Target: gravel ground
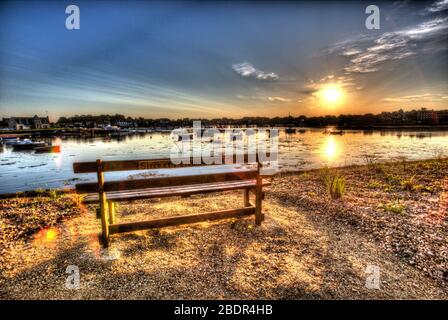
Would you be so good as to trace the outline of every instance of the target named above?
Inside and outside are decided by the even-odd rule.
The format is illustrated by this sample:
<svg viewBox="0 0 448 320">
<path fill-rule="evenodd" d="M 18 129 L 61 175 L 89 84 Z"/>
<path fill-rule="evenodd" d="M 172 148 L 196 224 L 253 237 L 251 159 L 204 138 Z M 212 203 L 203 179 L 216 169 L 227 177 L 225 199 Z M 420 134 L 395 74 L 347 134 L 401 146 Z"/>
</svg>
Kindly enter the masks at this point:
<svg viewBox="0 0 448 320">
<path fill-rule="evenodd" d="M 317 171 L 275 178 L 263 203 L 266 220 L 261 227 L 255 227 L 252 217 L 236 220 L 229 220 L 114 235 L 109 249 L 103 250 L 98 243 L 99 222 L 95 217 L 93 207 L 84 208 L 72 199 L 71 210 L 65 207 L 62 217 L 48 220 L 45 228 L 32 235 L 30 231 L 17 238 L 7 238 L 8 247 L 3 244 L 0 266 L 0 298 L 5 299 L 448 299 L 448 286 L 444 275 L 447 269 L 447 176 L 448 160 L 413 163 L 382 166 L 347 168 L 338 170 L 346 179 L 346 193 L 342 200 L 330 200 L 322 183 L 322 171 Z M 118 221 L 128 221 L 230 208 L 242 203 L 241 192 L 230 192 L 224 194 L 167 200 L 138 201 L 119 205 Z M 22 207 L 36 198 L 0 199 L 0 214 L 3 229 L 7 222 L 5 214 L 20 203 Z M 366 269 L 369 265 L 378 266 L 380 271 L 380 289 L 366 288 Z M 67 268 L 71 264 L 80 269 L 80 289 L 66 289 Z M 410 170 L 414 176 L 411 189 L 399 183 L 399 175 L 408 176 Z M 392 201 L 400 203 L 402 210 L 391 210 L 387 204 Z M 61 210 L 48 204 L 42 212 L 55 216 L 51 210 Z M 389 179 L 392 172 L 397 180 Z"/>
<path fill-rule="evenodd" d="M 306 210 L 320 215 L 322 219 L 334 221 L 351 226 L 355 230 L 361 231 L 363 235 L 375 240 L 383 249 L 391 253 L 445 285 L 448 281 L 448 158 L 417 162 L 401 162 L 385 165 L 375 164 L 370 166 L 345 168 L 336 171 L 346 179 L 346 191 L 342 201 L 329 200 L 322 179 L 322 171 L 309 172 L 292 178 L 288 177 L 278 178 L 269 194 L 282 204 L 290 203 L 300 211 Z"/>
</svg>

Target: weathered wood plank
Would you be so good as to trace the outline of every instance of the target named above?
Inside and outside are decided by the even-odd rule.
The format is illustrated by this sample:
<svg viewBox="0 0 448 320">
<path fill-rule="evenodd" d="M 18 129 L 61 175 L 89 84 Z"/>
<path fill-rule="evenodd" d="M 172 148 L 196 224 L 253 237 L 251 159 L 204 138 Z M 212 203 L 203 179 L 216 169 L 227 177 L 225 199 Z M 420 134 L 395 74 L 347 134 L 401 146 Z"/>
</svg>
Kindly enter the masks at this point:
<svg viewBox="0 0 448 320">
<path fill-rule="evenodd" d="M 108 204 L 109 214 L 109 223 L 111 224 L 115 223 L 115 203 L 112 201 L 108 200 Z"/>
<path fill-rule="evenodd" d="M 106 192 L 115 191 L 140 189 L 144 188 L 153 187 L 153 188 L 175 186 L 190 185 L 202 183 L 209 183 L 229 181 L 255 179 L 257 175 L 257 170 L 246 170 L 244 171 L 240 171 L 220 173 L 206 174 L 181 176 L 163 177 L 157 177 L 145 179 L 126 180 L 116 181 L 109 181 L 104 183 L 104 189 Z M 78 194 L 87 193 L 98 192 L 98 183 L 81 183 L 76 185 L 76 190 Z"/>
<path fill-rule="evenodd" d="M 223 155 L 216 164 L 213 157 L 207 158 L 200 158 L 200 159 L 192 157 L 183 159 L 182 163 L 176 164 L 170 158 L 154 159 L 131 160 L 113 161 L 103 161 L 102 164 L 104 172 L 117 171 L 142 170 L 166 168 L 172 168 L 185 167 L 200 166 L 213 165 L 255 163 L 261 159 L 257 154 L 236 154 L 238 155 L 229 156 Z M 79 162 L 77 163 L 73 163 L 73 167 L 74 173 L 91 173 L 97 171 L 96 162 Z M 266 153 L 266 157 L 271 157 L 270 153 Z"/>
<path fill-rule="evenodd" d="M 89 173 L 96 172 L 96 162 L 80 162 L 78 163 L 73 163 L 73 169 L 74 173 Z"/>
<path fill-rule="evenodd" d="M 243 203 L 245 207 L 248 207 L 250 204 L 250 194 L 249 187 L 248 189 L 244 189 L 243 192 Z"/>
<path fill-rule="evenodd" d="M 227 210 L 191 215 L 179 216 L 153 220 L 116 224 L 109 225 L 109 233 L 111 234 L 141 230 L 153 228 L 157 228 L 187 224 L 208 221 L 237 217 L 247 216 L 255 213 L 255 207 L 247 207 L 245 208 L 231 209 Z"/>
<path fill-rule="evenodd" d="M 131 191 L 109 192 L 107 196 L 109 200 L 118 202 L 123 201 L 128 201 L 141 199 L 158 198 L 180 196 L 186 196 L 196 194 L 202 194 L 227 191 L 250 188 L 251 189 L 256 187 L 256 180 L 245 180 L 243 181 L 227 182 L 211 184 L 205 184 L 191 185 L 187 187 L 183 186 L 175 187 L 155 188 L 139 189 Z M 86 196 L 82 201 L 86 204 L 98 202 L 98 194 L 93 193 Z M 269 181 L 263 181 L 263 185 L 270 185 Z"/>
</svg>

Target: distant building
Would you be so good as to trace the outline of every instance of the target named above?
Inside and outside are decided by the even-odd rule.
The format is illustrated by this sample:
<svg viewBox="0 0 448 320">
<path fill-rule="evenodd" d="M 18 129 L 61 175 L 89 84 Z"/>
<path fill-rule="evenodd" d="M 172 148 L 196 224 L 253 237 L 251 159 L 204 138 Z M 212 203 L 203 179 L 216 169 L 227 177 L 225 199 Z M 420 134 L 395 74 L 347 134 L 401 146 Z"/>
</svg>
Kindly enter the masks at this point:
<svg viewBox="0 0 448 320">
<path fill-rule="evenodd" d="M 399 111 L 391 112 L 382 112 L 380 115 L 380 120 L 384 122 L 393 123 L 401 123 L 408 120 L 407 119 L 405 112 L 401 109 Z"/>
<path fill-rule="evenodd" d="M 417 111 L 417 121 L 423 123 L 428 123 L 437 124 L 439 121 L 439 115 L 437 111 L 431 110 L 427 110 L 426 108 L 422 108 L 422 109 Z"/>
<path fill-rule="evenodd" d="M 18 117 L 4 118 L 3 121 L 7 123 L 8 127 L 9 128 L 15 130 L 38 129 L 49 128 L 50 124 L 49 117 L 39 117 L 36 115 L 33 117 Z"/>
</svg>

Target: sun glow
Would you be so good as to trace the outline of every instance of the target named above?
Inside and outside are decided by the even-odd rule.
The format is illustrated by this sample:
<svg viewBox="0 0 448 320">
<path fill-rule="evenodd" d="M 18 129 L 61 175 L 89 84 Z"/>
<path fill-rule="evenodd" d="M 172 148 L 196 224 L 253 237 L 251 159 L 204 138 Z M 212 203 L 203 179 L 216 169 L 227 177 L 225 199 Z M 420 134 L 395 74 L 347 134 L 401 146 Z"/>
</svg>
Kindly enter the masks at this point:
<svg viewBox="0 0 448 320">
<path fill-rule="evenodd" d="M 335 102 L 340 97 L 341 93 L 336 89 L 325 89 L 323 92 L 325 99 L 330 102 Z"/>
<path fill-rule="evenodd" d="M 323 144 L 322 147 L 321 151 L 324 159 L 330 162 L 331 162 L 337 159 L 340 153 L 340 146 L 338 142 L 334 137 L 330 135 L 326 139 Z"/>
<path fill-rule="evenodd" d="M 344 94 L 343 90 L 338 86 L 334 85 L 328 85 L 319 90 L 319 96 L 321 101 L 327 105 L 335 105 L 341 102 L 343 98 Z"/>
</svg>

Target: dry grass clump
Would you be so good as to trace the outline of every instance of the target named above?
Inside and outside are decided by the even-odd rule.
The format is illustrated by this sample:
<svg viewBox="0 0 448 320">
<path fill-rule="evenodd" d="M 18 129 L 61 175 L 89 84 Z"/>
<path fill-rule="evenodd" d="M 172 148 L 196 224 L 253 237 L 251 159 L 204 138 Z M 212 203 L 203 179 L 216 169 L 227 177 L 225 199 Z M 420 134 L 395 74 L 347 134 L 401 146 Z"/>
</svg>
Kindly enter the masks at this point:
<svg viewBox="0 0 448 320">
<path fill-rule="evenodd" d="M 335 200 L 337 199 L 341 199 L 343 197 L 345 190 L 345 178 L 340 175 L 339 173 L 328 168 L 324 168 L 323 170 L 322 168 L 322 178 L 324 182 L 326 188 L 331 198 Z"/>
<path fill-rule="evenodd" d="M 398 214 L 403 214 L 405 209 L 404 205 L 401 204 L 396 202 L 390 202 L 392 203 L 381 204 L 377 207 L 381 209 L 382 209 L 386 212 L 388 212 Z"/>
</svg>

